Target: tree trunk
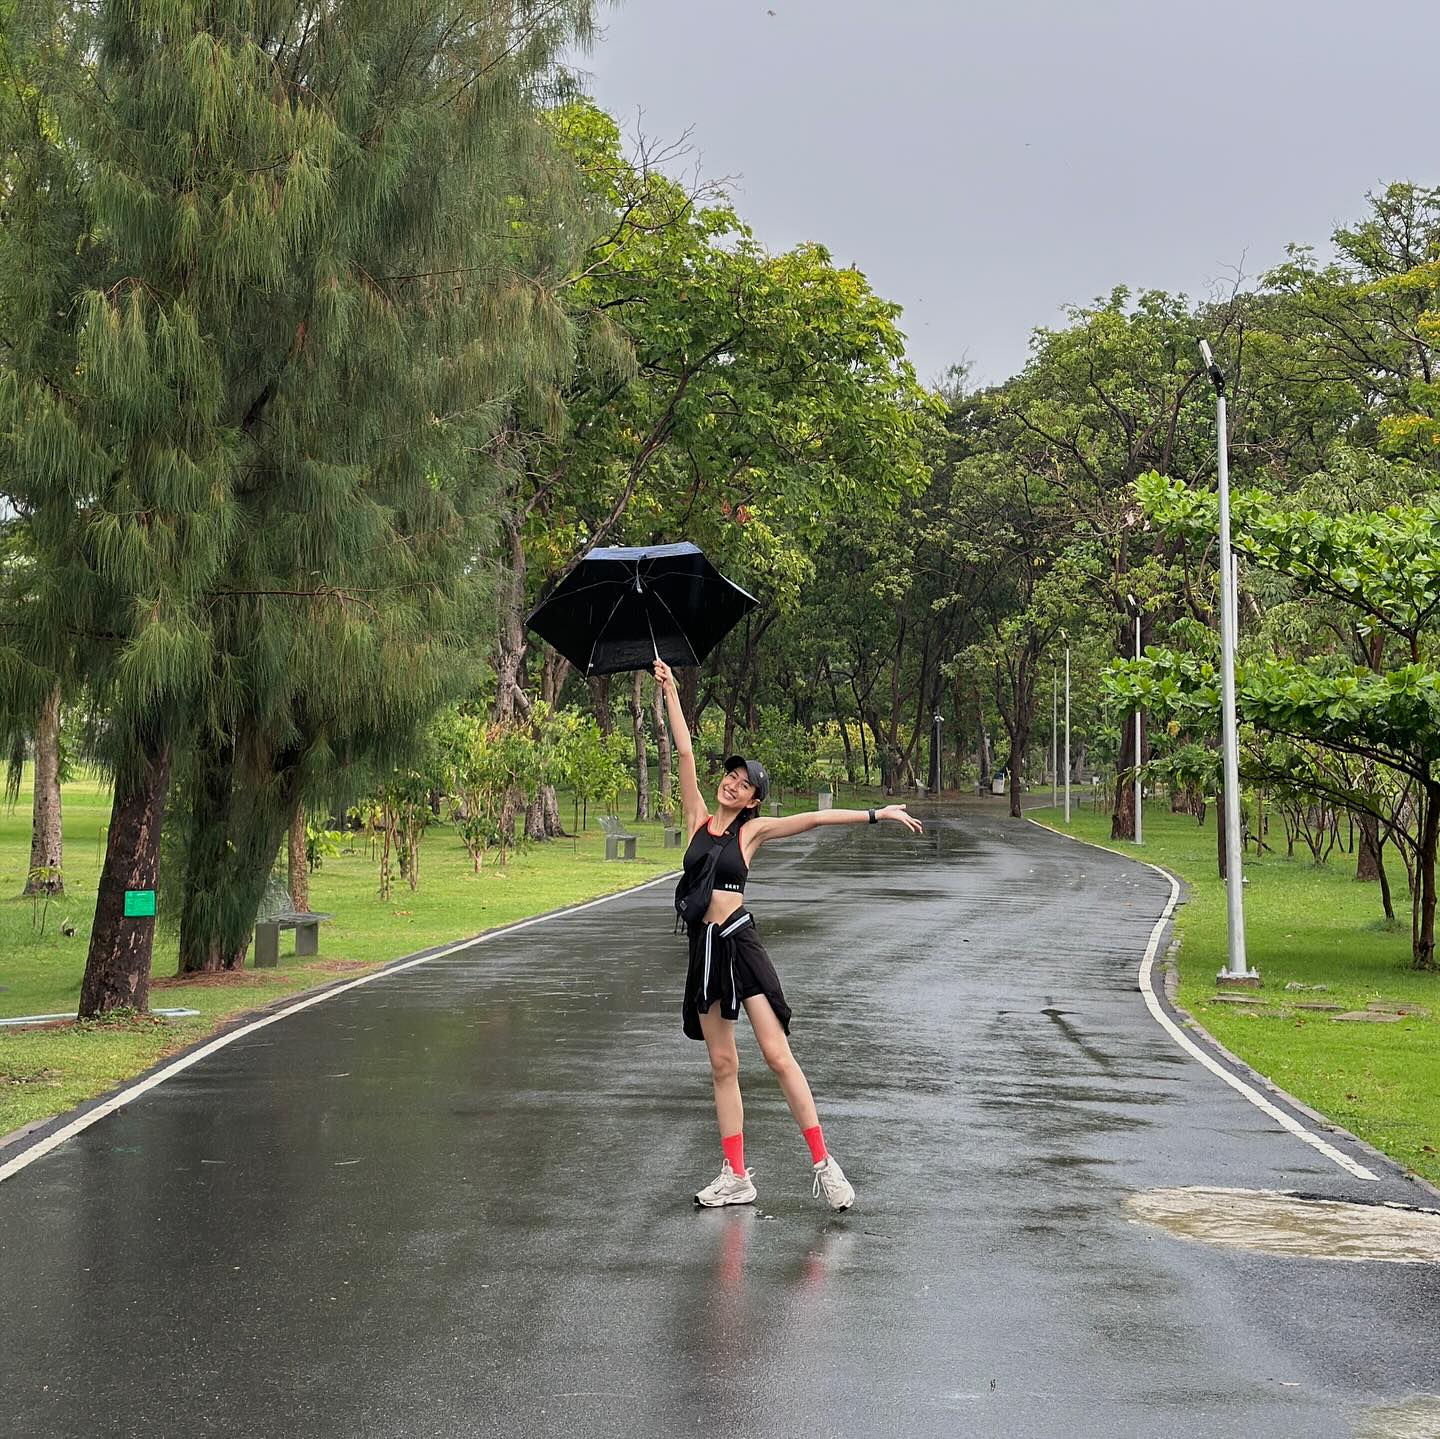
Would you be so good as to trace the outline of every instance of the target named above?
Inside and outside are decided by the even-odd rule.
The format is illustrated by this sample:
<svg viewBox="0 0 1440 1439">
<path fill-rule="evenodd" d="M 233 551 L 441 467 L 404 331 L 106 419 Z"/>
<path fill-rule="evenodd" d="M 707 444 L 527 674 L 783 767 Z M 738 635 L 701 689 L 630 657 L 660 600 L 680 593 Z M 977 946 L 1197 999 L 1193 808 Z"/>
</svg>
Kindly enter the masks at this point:
<svg viewBox="0 0 1440 1439">
<path fill-rule="evenodd" d="M 99 882 L 95 912 L 77 1016 L 90 1019 L 117 1008 L 147 1009 L 155 919 L 124 916 L 126 891 L 156 890 L 160 834 L 170 774 L 171 753 L 170 746 L 147 735 L 141 739 L 139 756 L 117 776 L 105 857 Z"/>
<path fill-rule="evenodd" d="M 1024 754 L 1028 743 L 1028 729 L 1009 729 L 1011 752 L 1008 775 L 1009 813 L 1012 818 L 1022 818 L 1021 798 L 1024 788 L 1021 779 L 1019 757 Z"/>
<path fill-rule="evenodd" d="M 1418 925 L 1414 934 L 1413 963 L 1416 969 L 1433 970 L 1437 968 L 1435 951 L 1436 873 L 1437 838 L 1440 834 L 1440 785 L 1432 781 L 1425 784 L 1420 849 L 1418 860 L 1419 881 Z"/>
<path fill-rule="evenodd" d="M 1122 744 L 1118 761 L 1110 838 L 1133 840 L 1135 836 L 1134 769 L 1144 763 L 1144 716 L 1142 710 L 1140 721 L 1140 744 L 1136 744 L 1136 711 L 1126 710 L 1121 726 Z M 1119 619 L 1115 653 L 1119 659 L 1128 661 L 1135 659 L 1135 637 L 1133 625 L 1127 617 Z M 1142 616 L 1140 646 L 1142 650 L 1149 642 L 1152 623 L 1148 616 Z"/>
<path fill-rule="evenodd" d="M 1117 766 L 1110 836 L 1111 840 L 1133 840 L 1135 836 L 1134 772 L 1137 762 L 1135 743 L 1135 727 L 1133 711 L 1127 711 L 1122 727 L 1122 744 Z"/>
<path fill-rule="evenodd" d="M 232 971 L 242 969 L 260 905 L 298 805 L 299 757 L 290 751 L 278 757 L 254 750 L 243 754 L 231 745 L 211 745 L 198 751 L 190 820 L 186 835 L 185 891 L 181 907 L 179 973 Z"/>
<path fill-rule="evenodd" d="M 541 697 L 547 705 L 553 709 L 557 707 L 571 668 L 570 662 L 546 645 L 542 662 L 541 679 Z"/>
<path fill-rule="evenodd" d="M 542 787 L 541 796 L 544 812 L 544 827 L 547 838 L 557 838 L 565 836 L 562 819 L 558 808 L 558 802 L 555 787 L 548 784 Z"/>
<path fill-rule="evenodd" d="M 643 698 L 643 673 L 637 670 L 633 675 L 630 709 L 634 739 L 636 788 L 636 821 L 647 821 L 651 819 L 647 742 L 645 720 L 646 709 Z"/>
<path fill-rule="evenodd" d="M 60 692 L 57 685 L 43 703 L 36 725 L 34 751 L 35 763 L 30 862 L 23 894 L 27 896 L 43 894 L 63 895 L 63 850 L 59 772 Z"/>
<path fill-rule="evenodd" d="M 613 730 L 610 702 L 610 675 L 591 677 L 588 682 L 593 712 L 599 729 L 602 735 L 608 738 Z"/>
<path fill-rule="evenodd" d="M 537 842 L 547 841 L 543 792 L 540 788 L 527 801 L 525 817 L 525 834 L 527 839 Z"/>
<path fill-rule="evenodd" d="M 310 912 L 309 873 L 306 851 L 306 814 L 303 806 L 297 806 L 289 828 L 288 851 L 288 872 L 289 890 L 292 906 L 297 913 Z"/>
<path fill-rule="evenodd" d="M 1383 846 L 1384 842 L 1383 837 L 1377 849 L 1376 861 L 1377 877 L 1379 882 L 1384 918 L 1388 921 L 1393 923 L 1395 919 L 1392 897 L 1389 883 L 1383 860 Z"/>
<path fill-rule="evenodd" d="M 663 695 L 659 685 L 655 683 L 652 687 L 651 715 L 657 745 L 658 761 L 656 810 L 667 811 L 673 818 L 672 754 L 671 741 L 664 711 Z"/>
<path fill-rule="evenodd" d="M 1361 812 L 1354 816 L 1359 832 L 1359 842 L 1357 849 L 1356 880 L 1364 882 L 1378 880 L 1380 868 L 1379 847 L 1379 821 L 1375 815 Z"/>
<path fill-rule="evenodd" d="M 1215 813 L 1217 832 L 1217 858 L 1218 876 L 1223 882 L 1228 876 L 1228 864 L 1224 793 L 1222 787 L 1217 786 Z"/>
<path fill-rule="evenodd" d="M 506 515 L 502 522 L 509 558 L 497 597 L 499 620 L 495 666 L 497 685 L 493 717 L 500 722 L 508 722 L 513 718 L 526 637 L 522 615 L 525 580 L 525 555 L 518 522 L 514 516 Z"/>
<path fill-rule="evenodd" d="M 880 783 L 883 795 L 891 795 L 898 792 L 903 756 L 891 742 L 881 725 L 878 714 L 873 710 L 867 710 L 864 716 L 864 723 L 869 727 L 875 750 L 875 758 L 880 770 Z M 869 777 L 867 764 L 867 782 Z"/>
<path fill-rule="evenodd" d="M 701 718 L 699 706 L 699 670 L 694 667 L 685 667 L 680 670 L 677 676 L 678 695 L 683 715 L 687 723 L 692 737 L 698 736 Z"/>
<path fill-rule="evenodd" d="M 230 967 L 217 939 L 232 853 L 228 815 L 235 757 L 233 744 L 211 745 L 198 749 L 188 823 L 185 833 L 185 886 L 182 898 L 178 973 L 213 972 Z"/>
</svg>

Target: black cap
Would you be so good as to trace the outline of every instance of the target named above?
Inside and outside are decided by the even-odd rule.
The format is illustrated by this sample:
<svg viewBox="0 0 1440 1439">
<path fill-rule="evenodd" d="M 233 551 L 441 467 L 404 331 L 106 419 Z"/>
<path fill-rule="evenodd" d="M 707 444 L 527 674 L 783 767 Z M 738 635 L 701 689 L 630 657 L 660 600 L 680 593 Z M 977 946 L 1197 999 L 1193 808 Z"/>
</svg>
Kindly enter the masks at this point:
<svg viewBox="0 0 1440 1439">
<path fill-rule="evenodd" d="M 768 773 L 759 762 L 736 755 L 724 760 L 724 770 L 727 774 L 734 770 L 743 769 L 746 773 L 749 781 L 755 790 L 755 800 L 757 804 L 764 801 L 768 794 L 769 784 Z"/>
</svg>

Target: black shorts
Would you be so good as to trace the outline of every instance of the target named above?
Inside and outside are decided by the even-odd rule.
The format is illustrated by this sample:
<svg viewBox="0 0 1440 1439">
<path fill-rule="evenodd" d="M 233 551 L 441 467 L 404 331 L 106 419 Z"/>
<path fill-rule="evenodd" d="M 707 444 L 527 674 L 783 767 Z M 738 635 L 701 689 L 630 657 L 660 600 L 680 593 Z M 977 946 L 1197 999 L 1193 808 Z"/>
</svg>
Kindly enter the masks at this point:
<svg viewBox="0 0 1440 1439">
<path fill-rule="evenodd" d="M 742 907 L 720 924 L 708 924 L 702 921 L 688 926 L 689 964 L 682 1012 L 684 1033 L 695 1041 L 704 1039 L 698 1016 L 718 1001 L 722 1018 L 737 1021 L 742 1001 L 764 994 L 788 1036 L 791 1011 L 785 999 L 775 968 L 759 939 L 752 915 Z"/>
</svg>

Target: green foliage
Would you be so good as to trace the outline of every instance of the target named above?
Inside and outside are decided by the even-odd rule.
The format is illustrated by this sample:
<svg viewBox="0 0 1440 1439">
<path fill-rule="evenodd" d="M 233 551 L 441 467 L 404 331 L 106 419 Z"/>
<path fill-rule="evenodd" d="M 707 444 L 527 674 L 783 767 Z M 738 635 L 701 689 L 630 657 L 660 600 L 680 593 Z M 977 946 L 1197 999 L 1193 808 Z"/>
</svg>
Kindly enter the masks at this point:
<svg viewBox="0 0 1440 1439">
<path fill-rule="evenodd" d="M 744 730 L 741 749 L 761 761 L 769 772 L 775 799 L 779 797 L 779 790 L 807 790 L 820 779 L 814 739 L 805 727 L 788 719 L 784 712 L 775 706 L 761 705 L 758 710 L 756 727 L 752 730 Z"/>
<path fill-rule="evenodd" d="M 513 818 L 516 794 L 528 794 L 539 776 L 539 752 L 514 725 L 492 724 L 475 715 L 456 712 L 442 716 L 436 727 L 452 820 L 479 874 L 484 854 L 493 847 L 499 848 L 499 863 L 503 865 L 515 840 Z"/>
<path fill-rule="evenodd" d="M 56 889 L 63 880 L 63 871 L 57 866 L 40 865 L 31 867 L 27 873 L 27 885 L 31 889 L 32 911 L 32 926 L 40 935 L 44 934 L 48 911 Z"/>
<path fill-rule="evenodd" d="M 566 86 L 555 57 L 589 26 L 586 0 L 530 8 L 461 3 L 431 17 L 403 7 L 346 7 L 312 25 L 275 6 L 153 4 L 99 7 L 58 1 L 17 11 L 4 140 L 13 182 L 0 238 L 0 267 L 15 280 L 0 301 L 6 365 L 0 372 L 0 470 L 29 531 L 36 562 L 0 641 L 0 673 L 32 688 L 47 674 L 80 674 L 105 707 L 105 756 L 123 777 L 134 756 L 195 750 L 183 921 L 187 965 L 233 964 L 288 814 L 349 767 L 397 765 L 434 709 L 469 686 L 486 632 L 491 542 L 509 396 L 524 384 L 559 384 L 571 364 L 573 333 L 557 293 L 589 231 L 570 168 L 538 116 L 539 104 Z"/>
<path fill-rule="evenodd" d="M 1437 846 L 1440 840 L 1440 686 L 1434 644 L 1440 577 L 1435 541 L 1440 531 L 1440 510 L 1434 502 L 1334 515 L 1282 504 L 1253 489 L 1232 497 L 1233 544 L 1240 555 L 1336 609 L 1364 646 L 1366 665 L 1330 648 L 1294 657 L 1251 653 L 1236 665 L 1236 718 L 1263 738 L 1249 745 L 1250 771 L 1288 793 L 1313 793 L 1382 822 L 1388 834 L 1413 852 L 1418 881 L 1413 887 L 1413 942 L 1417 966 L 1433 965 Z M 1140 661 L 1116 662 L 1104 680 L 1111 695 L 1191 734 L 1217 733 L 1221 680 L 1211 655 L 1153 648 Z M 1151 474 L 1138 487 L 1154 522 L 1190 543 L 1208 544 L 1219 523 L 1216 498 Z M 1414 783 L 1417 800 L 1397 811 L 1387 792 Z M 1392 774 L 1388 783 L 1376 783 L 1375 766 Z M 1349 757 L 1352 766 L 1327 756 Z"/>
<path fill-rule="evenodd" d="M 1297 582 L 1304 590 L 1357 610 L 1360 634 L 1383 629 L 1405 643 L 1413 658 L 1419 657 L 1422 633 L 1434 624 L 1440 601 L 1440 500 L 1373 511 L 1354 511 L 1336 514 L 1277 505 L 1271 497 L 1254 489 L 1238 491 L 1231 498 L 1232 546 L 1237 555 Z M 1205 546 L 1218 531 L 1218 497 L 1152 473 L 1141 477 L 1136 490 L 1152 519 L 1168 532 Z"/>
<path fill-rule="evenodd" d="M 617 805 L 619 793 L 630 779 L 630 769 L 633 759 L 630 741 L 618 730 L 605 735 L 593 718 L 572 710 L 561 712 L 556 769 L 556 782 L 569 789 L 577 799 L 588 807 L 592 801 L 612 812 Z"/>
<path fill-rule="evenodd" d="M 893 515 L 902 497 L 924 485 L 939 407 L 918 385 L 904 354 L 898 307 L 876 296 L 858 270 L 837 267 L 822 246 L 809 244 L 775 256 L 756 241 L 719 187 L 686 188 L 662 174 L 650 155 L 625 156 L 614 122 L 589 106 L 572 105 L 556 114 L 554 125 L 585 174 L 591 203 L 606 221 L 566 299 L 581 340 L 577 370 L 556 403 L 524 412 L 526 464 L 516 472 L 514 504 L 523 562 L 537 580 L 562 572 L 587 546 L 611 538 L 644 544 L 681 536 L 699 543 L 721 567 L 763 600 L 765 628 L 776 614 L 794 613 L 801 592 L 816 580 L 815 555 L 840 517 L 856 513 Z M 754 672 L 756 650 L 739 640 L 716 658 L 743 686 Z M 549 424 L 556 406 L 563 407 L 564 425 Z"/>
<path fill-rule="evenodd" d="M 342 831 L 332 830 L 328 826 L 307 816 L 305 824 L 305 857 L 308 870 L 313 874 L 321 869 L 326 858 L 333 858 L 340 854 L 346 838 Z"/>
<path fill-rule="evenodd" d="M 1440 190 L 1397 182 L 1367 197 L 1370 209 L 1357 223 L 1337 229 L 1332 237 L 1336 257 L 1321 265 L 1310 246 L 1294 246 L 1286 263 L 1263 277 L 1272 298 L 1266 322 L 1276 337 L 1267 348 L 1293 396 L 1311 388 L 1306 404 L 1315 414 L 1317 402 L 1342 418 L 1349 443 L 1411 458 L 1434 476 L 1438 470 L 1436 365 L 1440 349 Z"/>
</svg>

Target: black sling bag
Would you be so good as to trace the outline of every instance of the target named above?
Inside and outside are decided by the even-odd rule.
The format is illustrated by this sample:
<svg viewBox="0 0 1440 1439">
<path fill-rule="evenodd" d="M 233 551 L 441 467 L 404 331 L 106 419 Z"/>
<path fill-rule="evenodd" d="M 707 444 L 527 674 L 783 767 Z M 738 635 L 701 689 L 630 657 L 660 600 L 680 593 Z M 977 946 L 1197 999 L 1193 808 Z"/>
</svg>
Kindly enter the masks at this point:
<svg viewBox="0 0 1440 1439">
<path fill-rule="evenodd" d="M 726 845 L 733 838 L 738 844 L 738 831 L 727 830 L 714 839 L 714 843 L 692 876 L 683 875 L 677 885 L 674 901 L 679 920 L 688 925 L 703 919 L 713 893 L 718 860 Z"/>
</svg>

